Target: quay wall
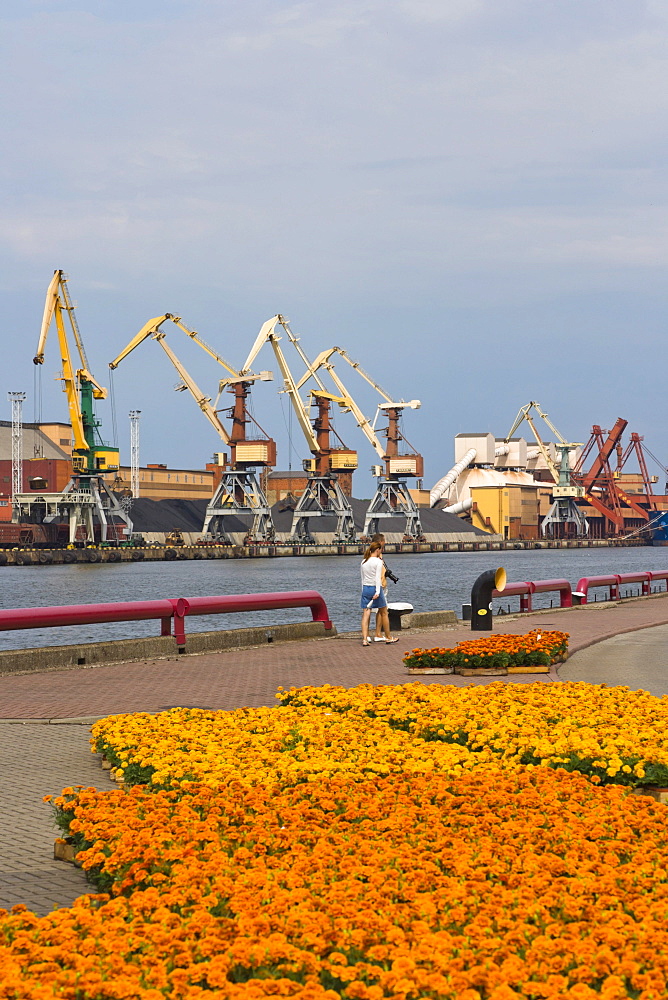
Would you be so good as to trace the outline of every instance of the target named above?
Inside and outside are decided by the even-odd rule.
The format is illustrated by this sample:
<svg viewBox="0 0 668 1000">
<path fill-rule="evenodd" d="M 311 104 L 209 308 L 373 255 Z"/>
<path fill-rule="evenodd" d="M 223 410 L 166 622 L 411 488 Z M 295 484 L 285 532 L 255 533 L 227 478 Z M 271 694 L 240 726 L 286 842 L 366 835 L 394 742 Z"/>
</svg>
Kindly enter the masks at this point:
<svg viewBox="0 0 668 1000">
<path fill-rule="evenodd" d="M 269 544 L 239 545 L 203 545 L 127 547 L 51 548 L 27 547 L 0 550 L 0 566 L 49 565 L 75 563 L 111 563 L 141 561 L 197 560 L 300 557 L 304 556 L 361 555 L 365 549 L 364 543 L 334 543 L 325 545 Z M 483 540 L 472 541 L 447 541 L 388 543 L 385 548 L 385 554 L 445 552 L 466 552 L 571 548 L 605 548 L 645 544 L 641 542 L 610 539 L 563 539 L 512 541 Z"/>
</svg>

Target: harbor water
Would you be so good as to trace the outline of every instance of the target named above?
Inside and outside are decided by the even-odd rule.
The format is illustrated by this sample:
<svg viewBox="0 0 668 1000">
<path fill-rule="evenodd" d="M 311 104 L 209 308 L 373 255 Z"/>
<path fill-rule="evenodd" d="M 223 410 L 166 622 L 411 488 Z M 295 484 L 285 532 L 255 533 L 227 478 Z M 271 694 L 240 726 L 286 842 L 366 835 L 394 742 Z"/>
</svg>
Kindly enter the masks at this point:
<svg viewBox="0 0 668 1000">
<path fill-rule="evenodd" d="M 298 590 L 318 590 L 323 596 L 338 632 L 359 630 L 360 559 L 355 555 L 266 559 L 58 565 L 43 567 L 5 567 L 0 570 L 0 607 L 13 608 Z M 396 585 L 389 581 L 389 600 L 412 603 L 415 611 L 454 610 L 459 616 L 462 604 L 468 601 L 472 583 L 483 570 L 504 566 L 509 582 L 565 578 L 574 589 L 580 577 L 668 569 L 668 549 L 644 547 L 531 550 L 387 555 L 387 563 L 400 580 Z M 159 621 L 147 621 L 0 632 L 0 650 L 58 645 L 158 635 Z M 265 626 L 269 633 L 273 624 L 311 620 L 308 608 L 187 618 L 186 632 Z M 519 597 L 494 599 L 495 612 L 519 610 Z M 535 594 L 533 608 L 559 606 L 558 594 Z M 639 590 L 639 585 L 631 585 L 628 592 Z"/>
</svg>

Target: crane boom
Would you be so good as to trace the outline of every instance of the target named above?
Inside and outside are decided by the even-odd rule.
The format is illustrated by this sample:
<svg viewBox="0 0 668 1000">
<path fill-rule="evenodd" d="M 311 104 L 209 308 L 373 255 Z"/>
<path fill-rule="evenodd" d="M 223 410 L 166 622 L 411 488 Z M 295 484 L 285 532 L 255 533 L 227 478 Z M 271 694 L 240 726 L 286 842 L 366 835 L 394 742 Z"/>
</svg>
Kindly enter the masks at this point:
<svg viewBox="0 0 668 1000">
<path fill-rule="evenodd" d="M 391 396 L 360 366 L 359 362 L 352 360 L 346 351 L 337 345 L 322 352 L 315 360 L 313 364 L 310 368 L 315 369 L 327 362 L 333 353 L 338 353 L 353 369 L 357 371 L 362 378 L 383 397 L 386 402 L 395 405 Z"/>
<path fill-rule="evenodd" d="M 231 438 L 211 405 L 211 397 L 207 397 L 199 388 L 178 358 L 166 342 L 166 334 L 161 331 L 156 334 L 154 339 L 158 342 L 179 374 L 185 386 L 191 394 L 206 417 L 222 439 L 227 445 L 231 445 Z"/>
<path fill-rule="evenodd" d="M 562 450 L 577 447 L 580 443 L 568 443 L 550 420 L 548 414 L 544 412 L 537 401 L 531 401 L 520 409 L 514 422 L 505 439 L 506 444 L 512 438 L 513 434 L 524 420 L 528 423 L 533 433 L 540 451 L 556 484 L 560 482 L 560 470 L 550 456 L 548 451 L 537 430 L 530 411 L 534 409 L 556 437 Z"/>
<path fill-rule="evenodd" d="M 109 365 L 112 370 L 140 344 L 150 337 L 157 341 L 164 351 L 181 378 L 184 386 L 191 394 L 204 414 L 222 439 L 227 444 L 231 444 L 231 439 L 215 410 L 211 405 L 211 397 L 206 396 L 202 391 L 176 355 L 166 342 L 166 333 L 160 329 L 163 323 L 170 319 L 180 327 L 184 328 L 179 318 L 168 313 L 151 319 L 143 326 L 139 332 Z M 236 374 L 232 368 L 227 369 Z"/>
<path fill-rule="evenodd" d="M 55 318 L 61 355 L 63 390 L 66 395 L 73 434 L 75 451 L 89 451 L 89 444 L 85 437 L 80 399 L 77 389 L 76 375 L 73 369 L 60 303 L 57 298 L 51 316 Z M 42 359 L 43 357 L 43 346 L 42 344 Z"/>
<path fill-rule="evenodd" d="M 240 373 L 242 375 L 250 371 L 253 363 L 259 352 L 266 342 L 270 343 L 276 357 L 284 382 L 284 390 L 290 397 L 299 424 L 305 437 L 310 451 L 314 454 L 320 450 L 307 410 L 299 394 L 297 385 L 279 345 L 280 338 L 276 332 L 276 328 L 279 324 L 287 331 L 286 322 L 281 315 L 277 314 L 263 324 Z M 325 386 L 316 378 L 323 391 Z M 310 365 L 307 359 L 306 364 Z"/>
<path fill-rule="evenodd" d="M 350 394 L 340 377 L 329 360 L 333 353 L 340 350 L 337 348 L 332 348 L 320 353 L 296 385 L 298 390 L 312 376 L 320 383 L 316 373 L 318 369 L 322 367 L 326 369 L 335 384 L 341 393 L 342 401 L 354 416 L 359 426 L 381 459 L 385 459 L 385 450 L 372 425 Z"/>
</svg>

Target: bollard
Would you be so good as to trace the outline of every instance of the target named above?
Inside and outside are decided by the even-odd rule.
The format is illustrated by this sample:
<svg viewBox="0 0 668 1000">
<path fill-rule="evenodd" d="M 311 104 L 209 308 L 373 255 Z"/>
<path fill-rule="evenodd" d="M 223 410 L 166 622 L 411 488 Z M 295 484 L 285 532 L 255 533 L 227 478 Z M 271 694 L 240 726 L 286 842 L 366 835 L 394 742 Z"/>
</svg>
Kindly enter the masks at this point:
<svg viewBox="0 0 668 1000">
<path fill-rule="evenodd" d="M 504 568 L 499 568 L 495 570 L 489 570 L 481 574 L 474 583 L 471 592 L 471 629 L 477 631 L 493 630 L 492 604 L 492 591 L 502 592 L 506 586 L 507 576 Z"/>
<path fill-rule="evenodd" d="M 466 603 L 462 605 L 462 620 L 466 622 L 467 621 L 471 621 L 472 615 L 471 603 Z"/>
</svg>

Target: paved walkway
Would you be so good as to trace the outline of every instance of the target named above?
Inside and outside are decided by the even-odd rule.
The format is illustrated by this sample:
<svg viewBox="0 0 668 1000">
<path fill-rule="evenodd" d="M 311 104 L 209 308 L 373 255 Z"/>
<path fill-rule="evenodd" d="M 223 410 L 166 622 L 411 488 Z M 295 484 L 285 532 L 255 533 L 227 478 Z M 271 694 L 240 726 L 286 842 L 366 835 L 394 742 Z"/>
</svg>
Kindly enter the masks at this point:
<svg viewBox="0 0 668 1000">
<path fill-rule="evenodd" d="M 569 659 L 559 670 L 560 679 L 568 681 L 585 681 L 596 684 L 625 685 L 634 690 L 645 690 L 656 696 L 668 695 L 668 624 L 647 629 L 619 635 L 605 641 L 604 645 L 590 646 Z"/>
<path fill-rule="evenodd" d="M 401 659 L 414 646 L 448 646 L 473 635 L 467 625 L 448 628 L 402 632 L 399 643 L 361 648 L 360 635 L 345 635 L 330 639 L 295 642 L 215 653 L 108 666 L 0 677 L 0 755 L 5 783 L 5 820 L 0 833 L 0 908 L 24 903 L 39 914 L 68 904 L 86 889 L 85 876 L 73 866 L 51 860 L 55 833 L 49 807 L 41 802 L 43 795 L 73 784 L 107 788 L 114 787 L 88 748 L 88 726 L 94 718 L 122 712 L 157 711 L 180 705 L 223 709 L 274 704 L 277 686 L 334 684 L 349 686 L 364 682 L 378 684 L 407 682 Z M 556 628 L 569 632 L 572 657 L 557 673 L 493 678 L 511 683 L 554 682 L 562 678 L 626 684 L 665 693 L 660 671 L 665 657 L 659 654 L 668 637 L 668 619 L 668 594 L 644 599 L 594 605 L 563 612 L 556 609 L 494 621 L 495 631 L 522 634 L 534 628 Z M 424 682 L 463 685 L 486 682 L 487 678 L 423 677 Z M 609 639 L 614 641 L 585 661 L 587 647 Z M 625 659 L 632 647 L 638 651 L 634 659 Z M 657 661 L 648 678 L 649 660 Z M 618 650 L 609 658 L 608 649 Z"/>
</svg>

